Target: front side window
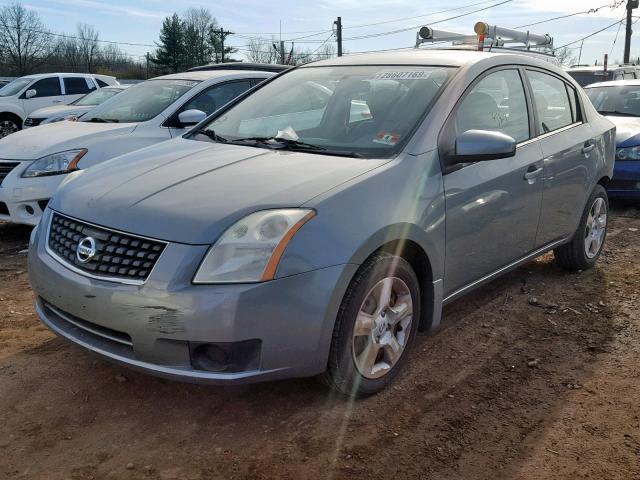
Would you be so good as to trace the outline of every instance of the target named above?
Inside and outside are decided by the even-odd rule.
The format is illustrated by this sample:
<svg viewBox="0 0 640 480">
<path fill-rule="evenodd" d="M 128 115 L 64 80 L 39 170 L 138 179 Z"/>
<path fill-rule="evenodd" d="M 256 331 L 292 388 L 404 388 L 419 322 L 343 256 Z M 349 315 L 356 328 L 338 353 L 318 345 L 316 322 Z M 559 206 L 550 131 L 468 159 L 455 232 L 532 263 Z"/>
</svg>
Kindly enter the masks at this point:
<svg viewBox="0 0 640 480">
<path fill-rule="evenodd" d="M 456 113 L 455 120 L 457 134 L 470 130 L 486 130 L 500 132 L 510 136 L 517 142 L 527 141 L 530 137 L 529 119 L 524 87 L 519 72 L 513 68 L 512 70 L 501 70 L 490 74 L 481 79 L 469 92 L 461 103 Z"/>
<path fill-rule="evenodd" d="M 35 98 L 45 97 L 58 96 L 62 95 L 61 90 L 59 79 L 58 77 L 52 77 L 48 78 L 42 79 L 34 83 L 30 88 L 36 90 Z"/>
<path fill-rule="evenodd" d="M 32 79 L 26 78 L 21 78 L 13 81 L 9 83 L 0 89 L 0 97 L 7 97 L 15 95 L 22 91 L 26 87 L 32 82 Z"/>
<path fill-rule="evenodd" d="M 598 112 L 603 115 L 640 117 L 640 85 L 622 85 L 620 86 L 609 86 L 595 87 L 584 89 L 587 95 Z"/>
<path fill-rule="evenodd" d="M 154 118 L 198 84 L 200 82 L 185 80 L 167 80 L 159 79 L 146 81 L 128 88 L 112 100 L 101 105 L 92 110 L 88 118 L 83 117 L 82 121 L 95 122 L 109 122 L 132 123 L 143 122 Z"/>
<path fill-rule="evenodd" d="M 433 101 L 454 69 L 446 67 L 402 66 L 332 66 L 328 67 L 304 67 L 291 71 L 269 83 L 252 94 L 207 125 L 206 130 L 211 131 L 228 142 L 266 148 L 282 148 L 281 140 L 287 141 L 287 148 L 311 149 L 320 154 L 350 154 L 360 156 L 386 158 L 396 154 L 409 139 L 414 129 L 429 110 Z M 192 135 L 196 140 L 206 140 L 206 135 Z M 264 139 L 271 139 L 272 143 L 266 143 Z"/>
<path fill-rule="evenodd" d="M 537 118 L 537 124 L 539 132 L 543 134 L 565 127 L 574 123 L 572 112 L 571 104 L 564 81 L 552 75 L 536 71 L 529 70 L 527 73 L 531 85 Z"/>
<path fill-rule="evenodd" d="M 186 103 L 178 112 L 194 109 L 202 111 L 209 115 L 218 109 L 231 101 L 244 92 L 251 88 L 251 82 L 248 80 L 244 81 L 237 81 L 216 85 L 205 90 L 197 95 Z"/>
<path fill-rule="evenodd" d="M 79 95 L 88 93 L 93 89 L 89 87 L 86 79 L 81 77 L 67 77 L 63 79 L 65 87 L 65 91 L 67 95 Z"/>
</svg>

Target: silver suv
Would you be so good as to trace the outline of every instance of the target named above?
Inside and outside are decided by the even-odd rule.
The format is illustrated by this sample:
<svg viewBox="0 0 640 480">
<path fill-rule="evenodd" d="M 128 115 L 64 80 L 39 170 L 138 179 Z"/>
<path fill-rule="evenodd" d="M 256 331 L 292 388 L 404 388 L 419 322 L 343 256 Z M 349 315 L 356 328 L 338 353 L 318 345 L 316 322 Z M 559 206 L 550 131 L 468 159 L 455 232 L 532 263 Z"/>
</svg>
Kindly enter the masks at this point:
<svg viewBox="0 0 640 480">
<path fill-rule="evenodd" d="M 368 395 L 385 387 L 411 358 L 407 353 L 418 332 L 439 326 L 442 306 L 501 274 L 553 249 L 560 265 L 577 271 L 595 265 L 606 237 L 608 202 L 604 186 L 613 174 L 615 126 L 596 112 L 581 88 L 567 75 L 549 63 L 519 55 L 418 50 L 410 52 L 345 57 L 311 64 L 282 73 L 221 110 L 183 136 L 70 175 L 51 202 L 30 243 L 29 268 L 39 316 L 56 333 L 112 360 L 149 373 L 176 379 L 223 384 L 322 374 L 330 385 L 349 395 Z"/>
</svg>

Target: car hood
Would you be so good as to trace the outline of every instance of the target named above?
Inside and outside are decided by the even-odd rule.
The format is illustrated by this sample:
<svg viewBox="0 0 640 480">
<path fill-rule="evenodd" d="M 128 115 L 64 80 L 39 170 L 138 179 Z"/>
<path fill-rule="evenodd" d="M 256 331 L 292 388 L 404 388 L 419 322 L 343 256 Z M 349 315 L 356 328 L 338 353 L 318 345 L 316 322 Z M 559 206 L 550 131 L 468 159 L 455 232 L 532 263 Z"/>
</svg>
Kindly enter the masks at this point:
<svg viewBox="0 0 640 480">
<path fill-rule="evenodd" d="M 623 147 L 635 146 L 640 145 L 640 117 L 607 116 L 606 118 L 608 119 L 616 125 L 616 145 L 618 148 Z"/>
<path fill-rule="evenodd" d="M 60 187 L 51 204 L 51 208 L 78 219 L 119 230 L 158 239 L 189 244 L 211 244 L 232 224 L 249 213 L 265 209 L 300 206 L 314 197 L 346 181 L 384 164 L 389 160 L 359 159 L 231 145 L 215 144 L 179 138 L 125 155 L 73 175 Z"/>
<path fill-rule="evenodd" d="M 88 106 L 66 105 L 59 105 L 57 106 L 52 106 L 39 109 L 29 114 L 29 118 L 38 118 L 47 119 L 47 118 L 71 115 L 88 111 L 96 107 Z"/>
<path fill-rule="evenodd" d="M 91 145 L 106 138 L 115 140 L 116 135 L 128 135 L 136 128 L 136 124 L 95 123 L 63 121 L 23 130 L 8 136 L 0 140 L 0 158 L 14 160 L 34 160 L 50 154 L 72 149 L 83 148 L 91 149 Z"/>
</svg>

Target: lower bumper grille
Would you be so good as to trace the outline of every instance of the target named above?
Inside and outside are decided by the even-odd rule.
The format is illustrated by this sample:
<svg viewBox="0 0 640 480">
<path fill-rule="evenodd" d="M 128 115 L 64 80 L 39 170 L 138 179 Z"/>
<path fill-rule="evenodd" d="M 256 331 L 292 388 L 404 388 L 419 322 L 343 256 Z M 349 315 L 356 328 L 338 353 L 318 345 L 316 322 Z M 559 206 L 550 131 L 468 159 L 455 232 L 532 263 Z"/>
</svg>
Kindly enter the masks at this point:
<svg viewBox="0 0 640 480">
<path fill-rule="evenodd" d="M 0 161 L 0 185 L 1 185 L 3 181 L 9 174 L 12 170 L 20 164 L 20 162 L 10 162 Z"/>
<path fill-rule="evenodd" d="M 44 118 L 32 118 L 30 117 L 25 120 L 23 125 L 26 127 L 33 127 L 38 126 L 46 119 Z"/>
</svg>

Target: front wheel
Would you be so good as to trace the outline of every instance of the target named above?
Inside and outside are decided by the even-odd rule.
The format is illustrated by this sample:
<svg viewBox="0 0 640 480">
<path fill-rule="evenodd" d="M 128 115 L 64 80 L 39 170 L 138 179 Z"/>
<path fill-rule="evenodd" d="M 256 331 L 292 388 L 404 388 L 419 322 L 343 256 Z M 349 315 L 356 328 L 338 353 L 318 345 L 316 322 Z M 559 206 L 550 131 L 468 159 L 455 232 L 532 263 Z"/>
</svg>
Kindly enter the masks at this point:
<svg viewBox="0 0 640 480">
<path fill-rule="evenodd" d="M 21 126 L 20 122 L 11 116 L 7 115 L 0 115 L 0 139 L 5 137 L 20 130 Z"/>
<path fill-rule="evenodd" d="M 569 270 L 584 270 L 593 267 L 598 259 L 603 249 L 607 234 L 609 205 L 606 190 L 601 185 L 597 185 L 588 201 L 577 231 L 570 243 L 560 246 L 554 250 L 556 262 L 562 267 Z"/>
<path fill-rule="evenodd" d="M 359 270 L 348 289 L 339 311 L 332 342 L 329 361 L 325 379 L 332 387 L 349 396 L 364 396 L 373 394 L 385 388 L 399 372 L 406 361 L 408 351 L 416 335 L 420 314 L 420 289 L 416 275 L 409 263 L 401 257 L 380 253 L 369 259 Z"/>
</svg>

